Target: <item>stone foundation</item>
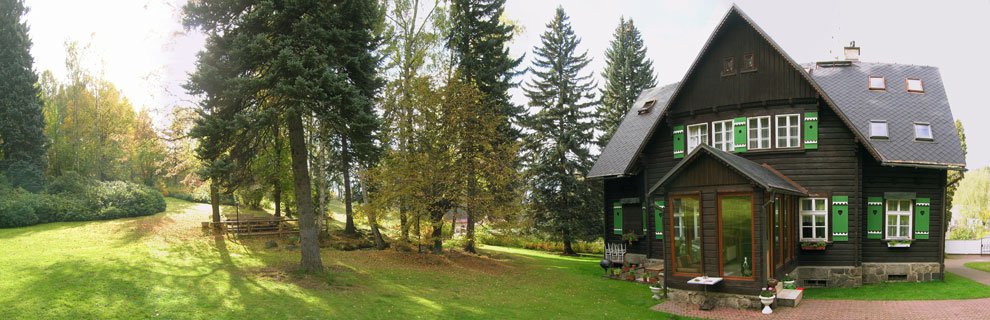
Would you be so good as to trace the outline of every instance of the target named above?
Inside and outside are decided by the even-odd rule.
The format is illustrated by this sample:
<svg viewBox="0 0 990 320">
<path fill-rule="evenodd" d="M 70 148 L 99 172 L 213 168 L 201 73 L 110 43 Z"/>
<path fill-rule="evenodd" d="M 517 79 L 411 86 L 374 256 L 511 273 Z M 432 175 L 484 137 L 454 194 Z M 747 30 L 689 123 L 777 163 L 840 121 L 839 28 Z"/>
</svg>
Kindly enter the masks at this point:
<svg viewBox="0 0 990 320">
<path fill-rule="evenodd" d="M 806 287 L 858 287 L 864 284 L 904 281 L 909 282 L 918 282 L 936 280 L 941 278 L 940 267 L 939 263 L 863 263 L 861 267 L 843 266 L 802 266 L 795 268 L 791 275 L 799 285 Z"/>
<path fill-rule="evenodd" d="M 739 309 L 758 309 L 762 306 L 757 295 L 746 295 L 712 292 L 708 292 L 708 297 L 717 302 L 715 306 Z M 699 305 L 705 300 L 705 293 L 701 291 L 679 290 L 681 289 L 668 288 L 668 299 L 671 301 L 685 302 L 690 304 Z"/>
<path fill-rule="evenodd" d="M 858 267 L 846 266 L 835 266 L 831 267 L 817 266 L 799 266 L 790 274 L 800 286 L 807 287 L 858 287 L 863 284 L 862 269 Z"/>
<path fill-rule="evenodd" d="M 863 271 L 863 283 L 898 282 L 898 281 L 913 282 L 919 282 L 936 280 L 941 278 L 940 267 L 940 263 L 931 262 L 929 263 L 863 263 L 862 267 Z"/>
</svg>

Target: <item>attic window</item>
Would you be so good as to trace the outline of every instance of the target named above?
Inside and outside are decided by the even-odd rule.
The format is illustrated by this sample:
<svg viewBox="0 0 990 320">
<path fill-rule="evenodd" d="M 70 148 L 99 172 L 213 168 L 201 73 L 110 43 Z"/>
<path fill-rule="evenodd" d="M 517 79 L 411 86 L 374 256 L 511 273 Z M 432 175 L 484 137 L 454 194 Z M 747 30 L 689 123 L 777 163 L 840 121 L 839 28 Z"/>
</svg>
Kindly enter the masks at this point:
<svg viewBox="0 0 990 320">
<path fill-rule="evenodd" d="M 644 105 L 639 109 L 638 110 L 638 114 L 642 115 L 650 112 L 652 108 L 656 105 L 656 100 L 651 100 L 644 103 Z"/>
<path fill-rule="evenodd" d="M 885 139 L 889 137 L 888 132 L 887 122 L 884 120 L 874 120 L 870 122 L 870 138 L 877 139 L 875 138 Z"/>
<path fill-rule="evenodd" d="M 755 57 L 753 53 L 744 53 L 743 56 L 741 72 L 752 72 L 757 70 L 757 69 L 755 61 Z"/>
<path fill-rule="evenodd" d="M 736 74 L 736 70 L 734 57 L 725 57 L 723 60 L 723 65 L 721 75 L 724 76 L 728 76 Z"/>
<path fill-rule="evenodd" d="M 907 79 L 906 80 L 907 86 L 907 90 L 908 92 L 917 93 L 924 93 L 923 84 L 921 80 L 919 79 L 915 79 L 909 78 Z"/>
<path fill-rule="evenodd" d="M 924 123 L 916 122 L 915 124 L 914 122 L 915 139 L 922 141 L 933 141 L 933 134 L 931 129 L 931 125 L 928 123 Z"/>
<path fill-rule="evenodd" d="M 869 79 L 869 89 L 872 90 L 885 90 L 886 88 L 885 78 L 881 76 L 870 76 Z"/>
</svg>

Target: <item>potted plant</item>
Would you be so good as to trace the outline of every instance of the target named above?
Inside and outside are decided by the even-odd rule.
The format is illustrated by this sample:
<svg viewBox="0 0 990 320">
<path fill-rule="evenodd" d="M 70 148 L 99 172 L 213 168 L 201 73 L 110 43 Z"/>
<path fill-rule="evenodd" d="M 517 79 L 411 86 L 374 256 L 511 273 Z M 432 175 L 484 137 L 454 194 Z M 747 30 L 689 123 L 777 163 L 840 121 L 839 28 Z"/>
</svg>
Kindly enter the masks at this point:
<svg viewBox="0 0 990 320">
<path fill-rule="evenodd" d="M 776 290 L 776 287 L 778 283 L 778 280 L 773 278 L 769 278 L 767 281 L 768 286 L 769 290 L 774 291 Z"/>
<path fill-rule="evenodd" d="M 801 248 L 802 250 L 811 251 L 821 251 L 826 249 L 826 247 L 827 243 L 823 241 L 805 241 L 801 242 Z"/>
<path fill-rule="evenodd" d="M 656 300 L 662 299 L 661 298 L 659 294 L 660 294 L 662 290 L 662 286 L 660 284 L 656 283 L 652 283 L 650 286 L 650 290 L 653 294 L 652 298 Z"/>
<path fill-rule="evenodd" d="M 760 294 L 760 300 L 764 307 L 762 311 L 763 314 L 770 314 L 773 312 L 770 306 L 775 300 L 775 295 L 769 286 L 768 288 L 763 289 Z"/>
<path fill-rule="evenodd" d="M 903 248 L 910 247 L 912 242 L 911 240 L 892 240 L 887 242 L 887 246 L 893 248 Z"/>
<path fill-rule="evenodd" d="M 639 240 L 640 236 L 635 233 L 634 231 L 630 230 L 628 231 L 622 235 L 622 239 L 625 241 L 631 246 Z"/>
<path fill-rule="evenodd" d="M 796 289 L 796 287 L 794 279 L 789 274 L 785 274 L 782 280 L 784 289 Z"/>
</svg>

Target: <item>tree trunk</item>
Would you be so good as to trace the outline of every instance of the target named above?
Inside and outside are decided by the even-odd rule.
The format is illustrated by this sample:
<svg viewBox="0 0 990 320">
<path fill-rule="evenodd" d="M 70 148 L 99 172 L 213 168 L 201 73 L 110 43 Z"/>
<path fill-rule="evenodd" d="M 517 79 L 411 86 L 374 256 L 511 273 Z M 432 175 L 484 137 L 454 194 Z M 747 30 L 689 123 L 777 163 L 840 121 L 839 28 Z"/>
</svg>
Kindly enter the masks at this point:
<svg viewBox="0 0 990 320">
<path fill-rule="evenodd" d="M 565 229 L 563 232 L 563 254 L 566 255 L 576 255 L 576 253 L 572 248 L 572 240 L 571 235 L 569 231 Z"/>
<path fill-rule="evenodd" d="M 274 187 L 273 195 L 275 208 L 274 216 L 276 217 L 280 217 L 281 215 L 281 194 L 282 192 L 280 184 L 277 182 L 275 182 Z"/>
<path fill-rule="evenodd" d="M 345 224 L 344 233 L 348 235 L 355 235 L 357 234 L 353 216 L 351 191 L 350 170 L 350 161 L 348 141 L 348 136 L 341 136 L 342 148 L 342 167 L 341 169 L 343 177 L 344 191 L 345 219 Z"/>
<path fill-rule="evenodd" d="M 400 200 L 399 215 L 400 221 L 401 239 L 409 243 L 409 226 L 407 213 L 404 207 L 402 206 Z"/>
<path fill-rule="evenodd" d="M 309 171 L 307 164 L 308 158 L 305 140 L 305 130 L 302 122 L 302 118 L 298 111 L 290 111 L 287 116 L 288 131 L 290 147 L 291 161 L 296 199 L 299 215 L 301 254 L 300 269 L 305 272 L 322 272 L 323 268 L 318 240 L 318 228 L 313 205 Z"/>
<path fill-rule="evenodd" d="M 444 210 L 438 210 L 432 213 L 431 221 L 433 226 L 432 235 L 433 244 L 432 249 L 432 253 L 437 254 L 442 254 L 442 234 L 443 216 Z"/>
<path fill-rule="evenodd" d="M 468 202 L 469 206 L 466 208 L 467 214 L 467 241 L 464 248 L 465 252 L 476 253 L 475 234 L 475 211 L 477 206 L 473 204 L 477 203 L 477 183 L 474 165 L 473 162 L 470 164 L 469 173 L 467 177 L 468 181 Z"/>
<path fill-rule="evenodd" d="M 216 179 L 211 179 L 210 184 L 210 199 L 212 211 L 212 220 L 214 224 L 214 229 L 220 230 L 221 217 L 220 210 L 219 187 L 218 188 Z"/>
<path fill-rule="evenodd" d="M 366 208 L 368 221 L 377 249 L 381 250 L 385 249 L 389 246 L 384 240 L 379 228 L 377 218 L 377 213 L 370 205 L 371 201 L 370 200 L 367 182 L 367 174 L 359 174 L 359 182 L 361 185 L 362 198 Z M 361 172 L 367 172 L 366 168 Z"/>
</svg>

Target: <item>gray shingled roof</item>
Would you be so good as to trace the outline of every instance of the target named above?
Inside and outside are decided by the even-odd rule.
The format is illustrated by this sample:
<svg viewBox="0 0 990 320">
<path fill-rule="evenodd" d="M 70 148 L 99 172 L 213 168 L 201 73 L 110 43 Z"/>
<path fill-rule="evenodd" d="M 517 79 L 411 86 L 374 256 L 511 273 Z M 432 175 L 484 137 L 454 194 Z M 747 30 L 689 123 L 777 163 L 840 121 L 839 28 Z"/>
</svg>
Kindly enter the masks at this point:
<svg viewBox="0 0 990 320">
<path fill-rule="evenodd" d="M 881 162 L 888 165 L 923 166 L 946 168 L 965 167 L 965 161 L 954 128 L 952 117 L 937 68 L 884 64 L 871 64 L 856 62 L 857 68 L 867 67 L 890 72 L 897 75 L 886 76 L 889 96 L 872 100 L 866 85 L 866 75 L 842 69 L 831 70 L 832 76 L 824 72 L 812 76 L 798 64 L 772 39 L 740 9 L 734 3 L 702 49 L 684 77 L 690 76 L 702 55 L 706 52 L 714 37 L 731 14 L 737 13 L 751 26 L 797 70 L 822 96 L 829 106 L 833 108 L 844 123 L 853 128 L 857 138 L 864 141 L 867 150 Z M 679 82 L 659 88 L 651 88 L 644 91 L 604 149 L 587 177 L 596 178 L 629 174 L 635 158 L 649 139 L 667 108 L 667 104 L 679 89 Z M 887 141 L 876 141 L 868 138 L 869 121 L 872 116 L 887 117 L 891 138 Z M 913 121 L 931 123 L 935 142 L 914 142 Z M 920 95 L 906 92 L 904 77 L 919 77 L 924 81 L 926 93 Z M 636 114 L 636 109 L 651 98 L 656 96 L 658 103 L 652 113 L 642 116 Z M 863 109 L 861 105 L 873 105 L 873 109 Z M 928 68 L 924 70 L 907 70 L 912 68 Z M 916 72 L 927 76 L 907 74 Z M 818 72 L 825 68 L 820 68 L 812 72 Z"/>
<path fill-rule="evenodd" d="M 631 166 L 637 154 L 641 151 L 644 144 L 648 141 L 647 137 L 657 124 L 666 110 L 670 97 L 678 84 L 674 83 L 661 87 L 655 87 L 644 90 L 630 109 L 586 177 L 591 178 L 624 175 Z M 638 110 L 647 102 L 656 99 L 656 104 L 650 112 L 643 114 L 638 114 Z"/>
<path fill-rule="evenodd" d="M 699 157 L 703 154 L 707 154 L 720 161 L 762 187 L 767 190 L 774 190 L 803 195 L 807 193 L 804 188 L 786 179 L 781 175 L 768 168 L 749 160 L 733 154 L 719 150 L 705 144 L 702 144 L 694 150 L 674 167 L 649 190 L 649 194 L 655 193 L 656 189 L 668 183 L 692 162 L 695 158 Z"/>
<path fill-rule="evenodd" d="M 904 164 L 927 165 L 947 167 L 965 167 L 965 161 L 939 71 L 937 67 L 879 63 L 854 62 L 848 67 L 819 67 L 814 64 L 804 65 L 812 68 L 810 74 L 813 79 L 864 137 L 870 137 L 870 120 L 886 120 L 888 124 L 889 139 L 868 139 L 868 143 L 879 153 L 882 163 L 893 165 Z M 914 122 L 931 123 L 934 140 L 929 142 L 915 141 Z M 883 76 L 886 80 L 886 91 L 872 91 L 868 89 L 868 76 Z M 925 93 L 909 93 L 906 89 L 906 78 L 922 79 Z"/>
</svg>

